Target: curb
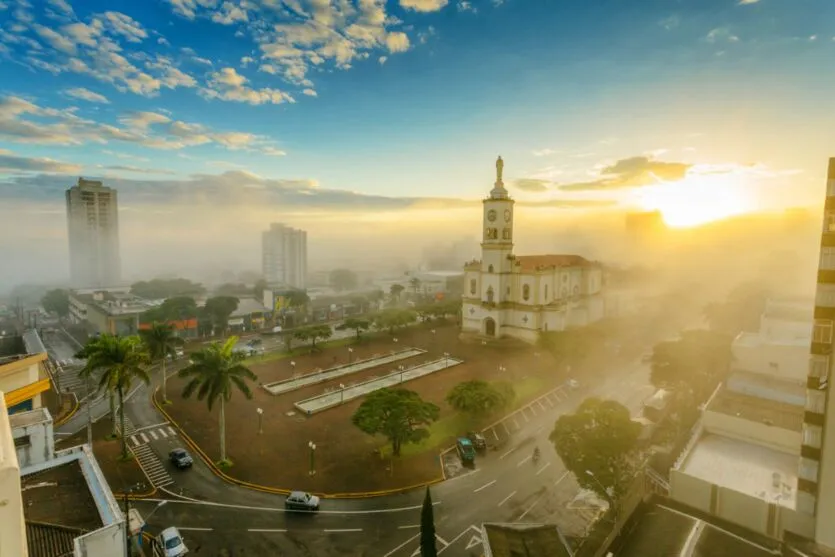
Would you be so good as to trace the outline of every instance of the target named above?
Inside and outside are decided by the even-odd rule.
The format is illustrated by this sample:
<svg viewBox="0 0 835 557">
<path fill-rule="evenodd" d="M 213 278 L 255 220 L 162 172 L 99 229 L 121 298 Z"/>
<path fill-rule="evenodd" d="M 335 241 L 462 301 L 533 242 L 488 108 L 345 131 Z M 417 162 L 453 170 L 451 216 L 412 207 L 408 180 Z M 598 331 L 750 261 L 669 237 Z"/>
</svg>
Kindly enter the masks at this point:
<svg viewBox="0 0 835 557">
<path fill-rule="evenodd" d="M 240 480 L 228 475 L 218 468 L 214 462 L 203 451 L 185 432 L 180 426 L 162 407 L 156 400 L 156 394 L 159 388 L 155 388 L 151 395 L 151 400 L 154 406 L 178 432 L 195 453 L 197 453 L 215 475 L 228 483 L 256 491 L 280 495 L 287 495 L 293 490 L 260 485 Z M 347 493 L 335 493 L 331 494 L 321 493 L 314 493 L 318 496 L 329 499 L 372 498 L 404 493 L 439 483 L 445 480 L 443 473 L 441 477 L 425 482 L 404 487 L 378 491 Z"/>
<path fill-rule="evenodd" d="M 128 493 L 127 496 L 129 500 L 135 500 L 142 499 L 154 496 L 157 492 L 157 487 L 152 487 L 154 488 L 150 491 L 142 493 Z M 126 494 L 118 492 L 113 492 L 113 495 L 123 500 Z"/>
<path fill-rule="evenodd" d="M 64 416 L 60 417 L 57 421 L 54 422 L 53 427 L 59 427 L 64 424 L 68 422 L 77 412 L 79 410 L 80 404 L 76 395 L 73 392 L 72 395 L 74 401 L 74 405 L 70 412 Z"/>
</svg>

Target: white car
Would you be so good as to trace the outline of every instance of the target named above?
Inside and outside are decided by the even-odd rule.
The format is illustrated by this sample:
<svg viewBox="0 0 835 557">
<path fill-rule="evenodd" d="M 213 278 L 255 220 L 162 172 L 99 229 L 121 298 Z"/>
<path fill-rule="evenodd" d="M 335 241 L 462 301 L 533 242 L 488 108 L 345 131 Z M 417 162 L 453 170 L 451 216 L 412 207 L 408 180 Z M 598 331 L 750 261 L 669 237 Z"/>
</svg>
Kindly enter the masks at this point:
<svg viewBox="0 0 835 557">
<path fill-rule="evenodd" d="M 162 531 L 158 538 L 160 546 L 162 547 L 165 557 L 180 557 L 188 554 L 188 550 L 180 533 L 176 527 L 169 527 Z"/>
</svg>

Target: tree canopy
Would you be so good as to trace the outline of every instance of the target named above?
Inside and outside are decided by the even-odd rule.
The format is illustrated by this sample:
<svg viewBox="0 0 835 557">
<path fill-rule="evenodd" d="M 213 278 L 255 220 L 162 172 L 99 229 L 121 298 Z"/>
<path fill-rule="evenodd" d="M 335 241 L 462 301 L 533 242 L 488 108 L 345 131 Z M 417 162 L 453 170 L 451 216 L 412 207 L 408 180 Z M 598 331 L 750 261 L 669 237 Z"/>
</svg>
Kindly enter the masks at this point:
<svg viewBox="0 0 835 557">
<path fill-rule="evenodd" d="M 390 287 L 390 295 L 394 300 L 399 301 L 402 293 L 405 289 L 404 285 L 398 284 L 392 284 Z"/>
<path fill-rule="evenodd" d="M 69 292 L 64 289 L 53 289 L 46 292 L 46 293 L 41 300 L 41 304 L 44 310 L 51 313 L 54 313 L 61 317 L 66 317 L 69 313 Z"/>
<path fill-rule="evenodd" d="M 764 287 L 758 284 L 748 283 L 739 286 L 731 291 L 724 302 L 709 303 L 704 309 L 704 314 L 711 330 L 728 334 L 734 336 L 743 331 L 759 331 L 761 316 L 765 309 L 768 293 Z"/>
<path fill-rule="evenodd" d="M 731 359 L 731 347 L 732 337 L 727 334 L 704 330 L 691 330 L 682 332 L 678 340 L 658 342 L 653 348 L 650 379 L 653 385 L 659 388 L 679 389 L 684 386 L 699 400 L 705 400 L 728 369 Z"/>
<path fill-rule="evenodd" d="M 180 296 L 198 296 L 203 294 L 207 291 L 203 286 L 186 279 L 178 278 L 173 279 L 153 279 L 149 281 L 140 281 L 131 285 L 131 293 L 142 298 L 153 299 L 162 299 Z"/>
<path fill-rule="evenodd" d="M 140 317 L 140 322 L 145 323 L 150 323 L 157 322 L 164 323 L 188 319 L 192 319 L 198 316 L 198 309 L 194 299 L 187 296 L 176 296 L 165 300 L 160 306 L 144 312 Z"/>
<path fill-rule="evenodd" d="M 376 391 L 368 395 L 352 417 L 353 424 L 368 435 L 380 434 L 386 437 L 391 444 L 393 456 L 399 456 L 403 443 L 417 443 L 429 436 L 427 426 L 438 419 L 440 411 L 437 405 L 422 400 L 416 392 L 404 389 L 386 389 Z"/>
<path fill-rule="evenodd" d="M 359 340 L 362 331 L 368 330 L 371 326 L 371 320 L 359 317 L 349 317 L 335 329 L 339 330 L 354 330 L 356 334 L 356 339 Z"/>
<path fill-rule="evenodd" d="M 311 341 L 311 350 L 316 350 L 316 342 L 319 340 L 325 340 L 331 337 L 333 333 L 331 326 L 326 324 L 322 324 L 320 325 L 313 325 L 297 329 L 293 331 L 293 336 L 294 338 L 303 342 Z"/>
<path fill-rule="evenodd" d="M 451 407 L 474 417 L 481 417 L 489 415 L 507 406 L 512 400 L 512 385 L 509 393 L 506 388 L 501 389 L 481 380 L 472 380 L 460 383 L 453 387 L 447 395 L 446 400 Z"/>
<path fill-rule="evenodd" d="M 330 285 L 337 291 L 355 290 L 358 286 L 359 282 L 356 273 L 348 269 L 336 269 L 330 272 L 329 279 Z"/>
<path fill-rule="evenodd" d="M 581 487 L 592 490 L 609 500 L 622 494 L 630 482 L 633 470 L 634 453 L 641 428 L 639 423 L 631 420 L 629 410 L 618 402 L 593 398 L 584 400 L 573 414 L 565 414 L 558 419 L 550 436 L 551 441 L 567 469 L 573 473 Z"/>
<path fill-rule="evenodd" d="M 389 308 L 373 315 L 371 318 L 375 327 L 379 329 L 386 329 L 391 333 L 400 328 L 415 322 L 417 318 L 416 312 L 407 309 L 395 308 Z"/>
<path fill-rule="evenodd" d="M 228 325 L 228 321 L 232 313 L 238 308 L 239 302 L 238 298 L 230 296 L 217 296 L 208 299 L 204 307 L 205 312 L 210 318 L 215 328 L 225 330 Z"/>
<path fill-rule="evenodd" d="M 224 283 L 215 288 L 214 291 L 215 296 L 244 297 L 249 296 L 253 294 L 253 289 L 244 283 L 233 283 Z"/>
</svg>

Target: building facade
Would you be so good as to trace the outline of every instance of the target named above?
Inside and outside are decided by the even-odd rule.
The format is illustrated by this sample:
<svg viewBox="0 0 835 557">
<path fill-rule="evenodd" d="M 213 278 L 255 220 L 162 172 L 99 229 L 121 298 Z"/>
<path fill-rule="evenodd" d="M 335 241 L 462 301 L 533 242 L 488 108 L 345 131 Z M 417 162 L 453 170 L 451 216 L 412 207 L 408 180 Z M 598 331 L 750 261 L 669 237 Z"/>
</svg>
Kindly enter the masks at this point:
<svg viewBox="0 0 835 557">
<path fill-rule="evenodd" d="M 513 254 L 513 235 L 514 201 L 510 198 L 502 180 L 503 162 L 500 156 L 496 163 L 497 179 L 489 196 L 483 200 L 483 237 L 481 245 L 482 258 L 465 265 L 465 280 L 462 307 L 462 332 L 493 338 L 507 336 L 534 343 L 541 332 L 564 330 L 569 327 L 586 325 L 602 318 L 605 312 L 603 297 L 603 272 L 601 266 L 576 255 L 547 255 L 517 256 Z"/>
<path fill-rule="evenodd" d="M 268 284 L 303 289 L 307 288 L 307 232 L 289 227 L 279 223 L 272 223 L 269 230 L 262 232 L 262 270 L 264 278 Z"/>
<path fill-rule="evenodd" d="M 117 192 L 113 189 L 103 186 L 101 182 L 85 180 L 79 177 L 77 184 L 66 191 L 66 196 L 71 282 L 74 287 L 103 287 L 117 285 L 121 280 L 121 262 L 120 253 Z"/>
</svg>

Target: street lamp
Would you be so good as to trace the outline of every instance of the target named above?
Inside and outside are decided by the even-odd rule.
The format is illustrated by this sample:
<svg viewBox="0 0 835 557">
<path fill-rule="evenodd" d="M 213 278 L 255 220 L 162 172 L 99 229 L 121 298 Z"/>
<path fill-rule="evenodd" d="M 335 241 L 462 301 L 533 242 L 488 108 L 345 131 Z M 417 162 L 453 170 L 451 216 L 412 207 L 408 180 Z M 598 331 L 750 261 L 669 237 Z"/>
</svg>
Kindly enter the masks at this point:
<svg viewBox="0 0 835 557">
<path fill-rule="evenodd" d="M 161 500 L 148 515 L 143 518 L 143 519 L 147 525 L 148 520 L 155 512 L 168 503 L 168 500 Z"/>
<path fill-rule="evenodd" d="M 344 391 L 346 387 L 344 384 L 340 383 L 339 386 L 339 387 L 341 390 L 341 399 L 340 403 L 341 405 L 344 401 Z"/>
<path fill-rule="evenodd" d="M 498 366 L 498 370 L 501 374 L 502 373 L 508 370 L 507 369 L 507 368 L 501 365 Z"/>
<path fill-rule="evenodd" d="M 352 361 L 353 348 L 348 347 L 349 359 L 349 365 Z"/>
<path fill-rule="evenodd" d="M 293 375 L 295 375 L 296 362 L 295 361 L 291 361 L 290 363 Z"/>
<path fill-rule="evenodd" d="M 258 433 L 260 436 L 263 432 L 262 427 L 263 412 L 263 409 L 259 407 L 259 408 L 256 409 L 258 416 Z"/>
<path fill-rule="evenodd" d="M 314 457 L 316 446 L 313 441 L 309 441 L 308 446 L 310 450 L 310 466 L 309 475 L 313 477 L 316 473 L 315 468 L 315 462 Z"/>
<path fill-rule="evenodd" d="M 448 367 L 448 360 L 450 356 L 451 355 L 447 352 L 445 352 L 443 353 L 445 364 L 444 368 L 445 367 Z"/>
<path fill-rule="evenodd" d="M 405 370 L 406 369 L 404 365 L 400 365 L 399 364 L 398 369 L 400 372 L 400 382 L 402 385 L 403 379 L 403 373 Z"/>
<path fill-rule="evenodd" d="M 615 520 L 617 523 L 617 518 L 618 510 L 611 492 L 611 488 L 605 488 L 593 472 L 589 470 L 585 470 L 586 475 L 592 478 L 605 495 L 608 502 L 615 516 Z"/>
</svg>

